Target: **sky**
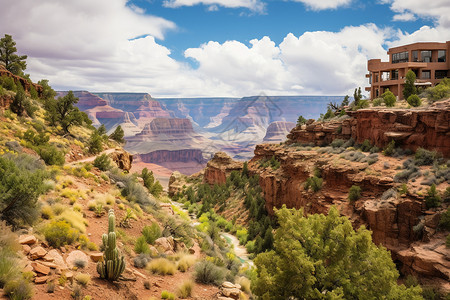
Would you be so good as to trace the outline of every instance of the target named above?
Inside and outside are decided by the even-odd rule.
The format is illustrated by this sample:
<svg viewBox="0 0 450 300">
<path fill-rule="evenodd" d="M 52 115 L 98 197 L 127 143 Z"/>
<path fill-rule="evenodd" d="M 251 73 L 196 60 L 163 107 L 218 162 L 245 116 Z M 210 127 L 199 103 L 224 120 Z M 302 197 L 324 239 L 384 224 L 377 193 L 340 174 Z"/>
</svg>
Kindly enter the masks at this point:
<svg viewBox="0 0 450 300">
<path fill-rule="evenodd" d="M 373 58 L 388 60 L 386 52 L 389 47 L 424 41 L 450 41 L 450 0 L 375 0 L 371 1 L 355 0 L 81 0 L 74 1 L 56 0 L 0 0 L 0 36 L 11 33 L 20 53 L 28 55 L 26 71 L 34 81 L 47 78 L 55 90 L 87 90 L 93 92 L 147 92 L 156 98 L 169 97 L 242 97 L 262 94 L 271 95 L 352 95 L 354 88 L 367 86 L 367 60 Z"/>
</svg>

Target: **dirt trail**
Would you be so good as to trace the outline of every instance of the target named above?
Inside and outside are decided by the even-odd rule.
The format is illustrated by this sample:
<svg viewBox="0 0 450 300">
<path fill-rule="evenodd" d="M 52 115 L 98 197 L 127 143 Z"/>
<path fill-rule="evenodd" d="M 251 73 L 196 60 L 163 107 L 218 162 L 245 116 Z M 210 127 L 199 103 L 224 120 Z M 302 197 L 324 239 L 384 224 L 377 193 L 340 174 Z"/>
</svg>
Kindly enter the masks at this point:
<svg viewBox="0 0 450 300">
<path fill-rule="evenodd" d="M 109 154 L 115 151 L 116 150 L 115 148 L 111 148 L 103 151 L 96 155 L 85 158 L 78 160 L 76 160 L 66 164 L 67 165 L 72 166 L 79 163 L 93 162 L 98 155 L 107 154 Z"/>
</svg>

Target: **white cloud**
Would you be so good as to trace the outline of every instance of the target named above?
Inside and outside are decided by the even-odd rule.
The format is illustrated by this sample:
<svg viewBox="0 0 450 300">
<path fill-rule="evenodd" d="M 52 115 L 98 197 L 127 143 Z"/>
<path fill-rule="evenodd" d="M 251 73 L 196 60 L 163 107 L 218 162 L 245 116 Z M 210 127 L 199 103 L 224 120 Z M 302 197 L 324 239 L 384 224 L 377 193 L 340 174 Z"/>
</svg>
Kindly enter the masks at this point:
<svg viewBox="0 0 450 300">
<path fill-rule="evenodd" d="M 185 55 L 198 61 L 199 65 L 198 71 L 203 77 L 211 79 L 248 94 L 255 94 L 259 91 L 263 91 L 267 94 L 298 94 L 300 90 L 302 94 L 340 94 L 345 93 L 357 86 L 363 86 L 367 84 L 364 77 L 368 58 L 382 58 L 386 57 L 386 51 L 381 46 L 387 36 L 387 30 L 381 30 L 374 25 L 370 24 L 357 27 L 347 27 L 338 33 L 328 32 L 308 32 L 297 38 L 292 34 L 288 34 L 278 47 L 268 36 L 258 40 L 252 40 L 248 46 L 236 41 L 229 41 L 222 44 L 215 42 L 210 42 L 200 47 L 186 50 Z"/>
<path fill-rule="evenodd" d="M 335 9 L 339 7 L 348 5 L 354 0 L 290 0 L 296 2 L 300 2 L 307 6 L 308 7 L 313 10 Z"/>
<path fill-rule="evenodd" d="M 184 6 L 192 6 L 201 4 L 211 6 L 215 10 L 220 6 L 231 8 L 247 8 L 253 11 L 260 12 L 264 12 L 265 4 L 260 0 L 164 0 L 163 5 L 167 7 L 176 8 Z"/>
<path fill-rule="evenodd" d="M 435 20 L 439 26 L 450 27 L 450 1 L 446 0 L 435 0 L 431 1 L 415 0 L 389 0 L 390 6 L 393 11 L 401 14 L 410 13 L 418 16 L 424 18 L 431 18 Z"/>
<path fill-rule="evenodd" d="M 416 20 L 416 18 L 414 14 L 410 13 L 400 13 L 402 14 L 398 14 L 394 15 L 393 20 L 394 21 L 404 21 L 404 22 L 408 21 L 412 21 Z"/>
</svg>

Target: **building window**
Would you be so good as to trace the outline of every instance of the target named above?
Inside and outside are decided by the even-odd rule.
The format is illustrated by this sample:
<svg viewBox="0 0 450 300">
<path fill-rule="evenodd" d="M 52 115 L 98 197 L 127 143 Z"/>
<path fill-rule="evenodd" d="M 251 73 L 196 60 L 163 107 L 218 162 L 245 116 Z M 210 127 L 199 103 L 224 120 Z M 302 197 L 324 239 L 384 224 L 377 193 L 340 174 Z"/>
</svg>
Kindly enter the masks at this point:
<svg viewBox="0 0 450 300">
<path fill-rule="evenodd" d="M 447 77 L 447 70 L 436 70 L 435 73 L 435 79 L 442 79 L 446 77 Z"/>
<path fill-rule="evenodd" d="M 381 74 L 381 81 L 389 81 L 390 79 L 390 72 L 388 71 L 383 71 Z"/>
<path fill-rule="evenodd" d="M 425 51 L 421 51 L 421 58 L 422 62 L 431 62 L 432 55 L 432 51 L 427 50 Z"/>
<path fill-rule="evenodd" d="M 396 53 L 392 54 L 392 63 L 396 63 L 407 62 L 409 61 L 408 52 L 406 51 L 404 52 Z"/>
<path fill-rule="evenodd" d="M 431 78 L 431 74 L 430 70 L 423 70 L 421 73 L 421 78 L 424 79 L 429 79 Z"/>
<path fill-rule="evenodd" d="M 375 83 L 379 81 L 378 78 L 378 74 L 375 74 L 375 80 L 374 81 Z"/>
<path fill-rule="evenodd" d="M 438 62 L 446 62 L 446 50 L 438 50 Z"/>
<path fill-rule="evenodd" d="M 391 79 L 394 80 L 398 80 L 398 69 L 394 70 L 392 70 Z"/>
<path fill-rule="evenodd" d="M 419 58 L 418 60 L 418 52 L 419 51 L 415 50 L 413 51 L 412 52 L 412 61 L 414 62 L 418 62 Z"/>
</svg>

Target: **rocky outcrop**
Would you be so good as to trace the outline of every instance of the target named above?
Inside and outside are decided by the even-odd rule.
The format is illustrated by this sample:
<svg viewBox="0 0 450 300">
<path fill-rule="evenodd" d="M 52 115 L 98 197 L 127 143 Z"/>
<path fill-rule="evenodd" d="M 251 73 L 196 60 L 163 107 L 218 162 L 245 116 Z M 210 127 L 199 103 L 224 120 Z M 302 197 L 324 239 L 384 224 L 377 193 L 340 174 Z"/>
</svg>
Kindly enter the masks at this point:
<svg viewBox="0 0 450 300">
<path fill-rule="evenodd" d="M 155 163 L 157 164 L 167 162 L 196 162 L 200 164 L 206 164 L 206 160 L 203 157 L 202 151 L 199 149 L 182 149 L 180 150 L 176 150 L 172 151 L 168 150 L 161 150 L 155 151 L 148 153 L 142 154 L 138 154 L 139 160 L 146 163 Z"/>
<path fill-rule="evenodd" d="M 4 76 L 12 78 L 16 84 L 19 83 L 23 86 L 24 90 L 29 93 L 30 91 L 31 85 L 33 85 L 39 96 L 42 96 L 43 88 L 42 86 L 34 83 L 31 83 L 25 78 L 15 75 L 9 71 L 8 71 L 4 65 L 0 64 L 0 77 Z"/>
<path fill-rule="evenodd" d="M 349 117 L 345 117 L 341 119 L 327 122 L 318 122 L 294 128 L 288 136 L 290 143 L 313 143 L 317 145 L 326 144 L 338 138 L 347 139 L 351 137 L 357 142 L 360 143 L 367 139 L 373 144 L 379 147 L 383 147 L 392 140 L 396 140 L 396 144 L 415 151 L 419 147 L 437 151 L 443 153 L 445 157 L 450 157 L 450 99 L 438 102 L 426 108 L 408 109 L 394 109 L 380 108 L 362 109 L 347 113 Z"/>
<path fill-rule="evenodd" d="M 223 152 L 217 152 L 212 159 L 208 162 L 204 172 L 204 181 L 209 184 L 213 185 L 214 184 L 222 184 L 226 183 L 226 178 L 232 171 L 237 170 L 242 170 L 243 162 L 234 161 L 230 156 Z"/>
<path fill-rule="evenodd" d="M 109 154 L 109 156 L 112 160 L 118 167 L 119 168 L 125 171 L 129 171 L 131 168 L 133 160 L 133 156 L 124 150 L 122 149 L 115 149 L 115 151 Z"/>
<path fill-rule="evenodd" d="M 266 134 L 263 140 L 263 142 L 267 142 L 274 143 L 281 142 L 285 140 L 288 133 L 294 128 L 296 124 L 292 122 L 277 121 L 270 124 L 266 131 Z"/>
</svg>

